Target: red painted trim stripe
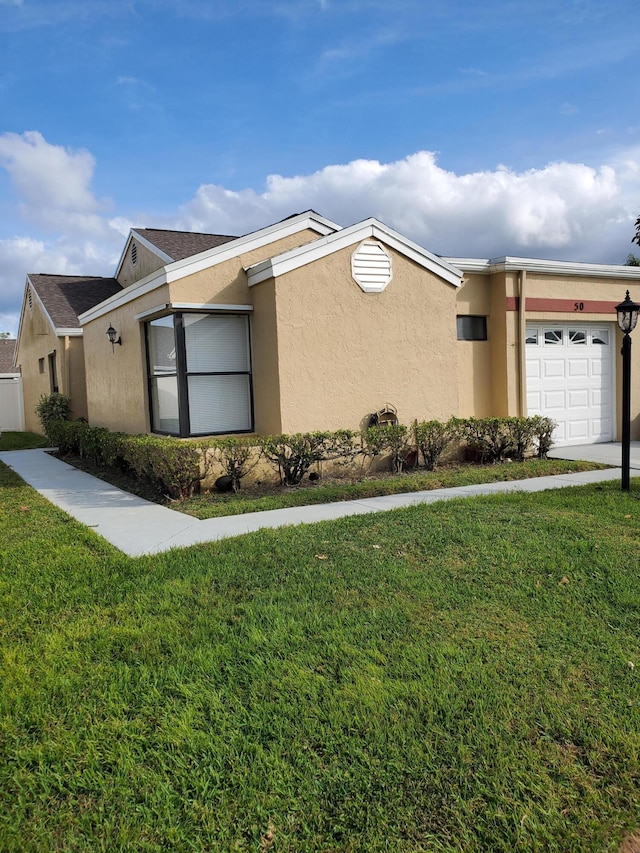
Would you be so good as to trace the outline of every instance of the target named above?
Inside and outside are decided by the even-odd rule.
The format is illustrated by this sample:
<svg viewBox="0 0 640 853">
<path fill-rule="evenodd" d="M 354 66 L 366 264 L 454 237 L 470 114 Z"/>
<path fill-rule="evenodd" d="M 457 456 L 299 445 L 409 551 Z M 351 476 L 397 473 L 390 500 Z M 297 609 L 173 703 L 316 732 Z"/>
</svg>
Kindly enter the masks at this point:
<svg viewBox="0 0 640 853">
<path fill-rule="evenodd" d="M 574 299 L 534 298 L 526 298 L 526 311 L 561 313 L 573 313 L 577 314 L 586 313 L 609 313 L 615 316 L 615 310 L 617 303 L 613 301 L 605 301 Z M 507 311 L 519 311 L 520 297 L 507 297 L 506 304 Z"/>
</svg>

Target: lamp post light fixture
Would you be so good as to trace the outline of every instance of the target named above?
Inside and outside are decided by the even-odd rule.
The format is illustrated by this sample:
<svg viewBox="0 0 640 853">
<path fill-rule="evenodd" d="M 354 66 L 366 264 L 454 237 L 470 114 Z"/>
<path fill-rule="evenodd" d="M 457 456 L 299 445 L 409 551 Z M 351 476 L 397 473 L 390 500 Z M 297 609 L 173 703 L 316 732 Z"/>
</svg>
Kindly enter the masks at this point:
<svg viewBox="0 0 640 853">
<path fill-rule="evenodd" d="M 112 325 L 110 325 L 106 332 L 106 334 L 112 346 L 112 352 L 115 352 L 115 344 L 122 345 L 121 337 Z"/>
<path fill-rule="evenodd" d="M 627 289 L 625 300 L 616 307 L 618 325 L 624 336 L 622 343 L 622 461 L 621 489 L 628 492 L 630 488 L 630 440 L 631 418 L 631 340 L 630 333 L 636 328 L 640 306 L 631 300 L 629 292 Z"/>
</svg>

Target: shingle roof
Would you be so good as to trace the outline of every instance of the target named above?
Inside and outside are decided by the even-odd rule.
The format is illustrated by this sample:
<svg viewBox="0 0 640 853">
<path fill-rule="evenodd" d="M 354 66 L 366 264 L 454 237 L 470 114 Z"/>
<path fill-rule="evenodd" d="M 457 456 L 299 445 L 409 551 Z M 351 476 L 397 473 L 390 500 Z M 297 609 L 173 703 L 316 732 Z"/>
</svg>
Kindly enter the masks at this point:
<svg viewBox="0 0 640 853">
<path fill-rule="evenodd" d="M 175 262 L 187 258 L 236 239 L 238 238 L 233 236 L 155 229 L 137 228 L 132 230 L 170 256 Z"/>
<path fill-rule="evenodd" d="M 16 339 L 0 339 L 0 373 L 10 373 L 15 372 L 14 361 L 14 356 L 16 343 Z"/>
<path fill-rule="evenodd" d="M 70 276 L 58 275 L 32 274 L 28 276 L 34 289 L 42 301 L 53 323 L 56 328 L 80 328 L 78 316 L 123 289 L 116 279 L 103 277 Z"/>
</svg>

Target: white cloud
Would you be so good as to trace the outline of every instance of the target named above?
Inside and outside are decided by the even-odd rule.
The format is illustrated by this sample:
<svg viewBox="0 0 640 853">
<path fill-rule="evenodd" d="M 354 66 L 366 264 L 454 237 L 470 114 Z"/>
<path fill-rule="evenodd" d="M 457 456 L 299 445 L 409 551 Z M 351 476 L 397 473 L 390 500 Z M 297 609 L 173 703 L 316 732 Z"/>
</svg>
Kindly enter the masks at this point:
<svg viewBox="0 0 640 853">
<path fill-rule="evenodd" d="M 518 173 L 502 165 L 494 170 L 459 175 L 439 167 L 435 153 L 422 151 L 388 165 L 372 160 L 359 160 L 343 165 L 329 166 L 312 174 L 293 177 L 269 176 L 262 194 L 248 188 L 236 193 L 215 185 L 201 185 L 194 198 L 183 207 L 179 227 L 240 234 L 310 207 L 344 225 L 371 216 L 375 216 L 438 254 L 465 256 L 529 255 L 599 262 L 623 262 L 628 254 L 640 177 L 640 157 L 638 151 L 629 151 L 615 163 L 596 167 L 581 164 L 560 162 Z"/>
<path fill-rule="evenodd" d="M 0 134 L 0 164 L 7 172 L 20 197 L 20 213 L 27 220 L 48 228 L 58 230 L 63 227 L 76 233 L 91 233 L 98 236 L 105 225 L 98 213 L 106 204 L 96 199 L 91 189 L 95 162 L 94 157 L 85 149 L 75 150 L 49 144 L 38 131 L 28 131 L 22 134 L 8 133 Z"/>
<path fill-rule="evenodd" d="M 270 175 L 261 192 L 249 187 L 238 191 L 203 183 L 172 219 L 127 211 L 108 216 L 94 196 L 91 185 L 95 163 L 91 154 L 50 144 L 36 132 L 0 135 L 0 164 L 8 171 L 18 196 L 18 205 L 28 223 L 46 224 L 48 237 L 38 240 L 29 232 L 0 239 L 0 327 L 19 312 L 27 272 L 112 275 L 131 224 L 241 235 L 310 208 L 345 226 L 373 215 L 432 251 L 443 255 L 477 257 L 517 255 L 599 262 L 622 263 L 631 251 L 640 186 L 640 147 L 620 151 L 609 163 L 593 166 L 562 161 L 519 173 L 505 166 L 461 175 L 441 167 L 434 152 L 420 152 L 391 163 L 360 159 L 341 165 L 331 165 L 313 173 L 291 177 Z"/>
</svg>

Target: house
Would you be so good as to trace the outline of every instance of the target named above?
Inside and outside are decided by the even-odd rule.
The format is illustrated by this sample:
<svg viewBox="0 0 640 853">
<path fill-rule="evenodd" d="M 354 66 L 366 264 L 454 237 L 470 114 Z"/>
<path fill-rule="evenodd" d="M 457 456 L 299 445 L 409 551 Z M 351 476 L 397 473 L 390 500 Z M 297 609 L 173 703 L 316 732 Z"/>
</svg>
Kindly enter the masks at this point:
<svg viewBox="0 0 640 853">
<path fill-rule="evenodd" d="M 82 338 L 83 331 L 77 316 L 123 289 L 117 280 L 110 278 L 57 275 L 32 274 L 27 277 L 19 325 L 15 360 L 20 369 L 23 380 L 26 429 L 35 432 L 43 431 L 34 411 L 42 395 L 59 392 L 71 398 L 71 417 L 76 418 L 87 417 L 84 354 Z"/>
<path fill-rule="evenodd" d="M 15 431 L 24 431 L 24 412 L 22 390 L 22 381 L 20 373 L 15 366 L 15 359 L 16 339 L 0 338 L 0 430 Z"/>
<path fill-rule="evenodd" d="M 113 279 L 100 279 L 111 292 L 96 300 L 95 279 L 85 279 L 88 305 L 77 312 L 74 341 L 83 352 L 85 399 L 77 365 L 75 391 L 68 382 L 76 413 L 85 405 L 90 423 L 128 432 L 152 432 L 185 437 L 226 433 L 272 433 L 362 427 L 371 412 L 390 402 L 397 408 L 400 421 L 467 416 L 546 414 L 557 420 L 557 444 L 608 441 L 618 437 L 620 389 L 619 340 L 614 308 L 628 290 L 640 301 L 640 268 L 505 257 L 493 260 L 439 257 L 374 218 L 343 228 L 310 210 L 241 237 L 134 228 L 129 235 Z M 47 333 L 72 331 L 55 318 L 40 280 L 59 277 L 29 276 L 27 289 L 51 317 Z M 38 356 L 25 336 L 19 343 L 18 361 L 33 374 Z M 62 350 L 67 337 L 53 334 L 46 346 Z M 640 401 L 640 364 L 634 372 L 635 399 Z"/>
</svg>

